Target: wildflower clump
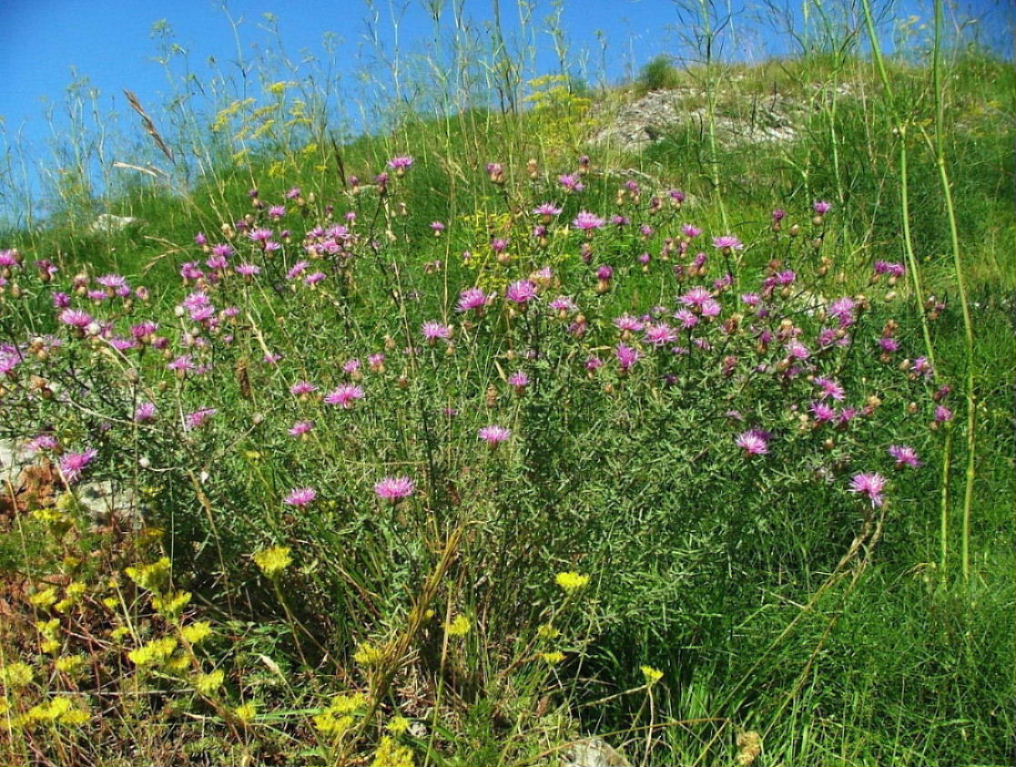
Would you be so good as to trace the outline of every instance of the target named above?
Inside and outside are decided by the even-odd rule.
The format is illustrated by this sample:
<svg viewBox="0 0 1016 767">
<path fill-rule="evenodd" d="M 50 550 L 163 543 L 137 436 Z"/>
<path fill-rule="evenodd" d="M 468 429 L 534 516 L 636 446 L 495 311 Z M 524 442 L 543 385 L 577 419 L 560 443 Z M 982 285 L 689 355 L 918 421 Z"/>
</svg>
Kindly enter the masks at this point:
<svg viewBox="0 0 1016 767">
<path fill-rule="evenodd" d="M 590 580 L 590 576 L 571 571 L 557 573 L 555 580 L 556 584 L 567 594 L 571 594 L 581 590 L 587 587 Z"/>
<path fill-rule="evenodd" d="M 445 624 L 445 631 L 450 636 L 464 636 L 470 632 L 472 624 L 468 617 L 462 614 L 458 614 L 453 620 Z"/>
<path fill-rule="evenodd" d="M 385 735 L 381 739 L 370 767 L 414 767 L 415 762 L 412 750 L 408 747 L 400 744 L 391 736 Z"/>
<path fill-rule="evenodd" d="M 276 577 L 293 563 L 290 547 L 277 546 L 259 551 L 253 555 L 254 562 L 268 578 L 272 578 Z"/>
<path fill-rule="evenodd" d="M 321 713 L 313 717 L 315 728 L 322 734 L 336 738 L 341 736 L 352 727 L 357 717 L 365 713 L 368 704 L 368 700 L 365 694 L 357 692 L 340 695 L 333 698 L 328 708 Z"/>
</svg>

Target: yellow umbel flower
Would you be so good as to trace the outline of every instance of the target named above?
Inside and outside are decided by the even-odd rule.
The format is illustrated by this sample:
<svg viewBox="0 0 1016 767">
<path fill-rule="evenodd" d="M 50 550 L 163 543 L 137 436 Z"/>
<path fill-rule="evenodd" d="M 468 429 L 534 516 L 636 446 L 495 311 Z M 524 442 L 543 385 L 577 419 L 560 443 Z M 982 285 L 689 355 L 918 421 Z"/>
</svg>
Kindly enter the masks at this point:
<svg viewBox="0 0 1016 767">
<path fill-rule="evenodd" d="M 255 718 L 257 711 L 256 705 L 252 700 L 236 707 L 233 711 L 234 715 L 244 724 L 250 724 Z"/>
<path fill-rule="evenodd" d="M 400 715 L 394 717 L 387 723 L 386 728 L 389 732 L 397 735 L 407 732 L 411 724 L 410 719 Z"/>
<path fill-rule="evenodd" d="M 59 640 L 55 639 L 46 639 L 40 643 L 40 651 L 46 654 L 54 654 L 60 650 L 61 644 Z"/>
<path fill-rule="evenodd" d="M 353 657 L 356 663 L 364 667 L 370 667 L 378 664 L 384 660 L 385 656 L 385 649 L 374 645 L 368 642 L 363 642 L 358 645 Z"/>
<path fill-rule="evenodd" d="M 16 689 L 26 686 L 32 682 L 34 674 L 33 668 L 27 664 L 20 662 L 15 662 L 0 668 L 0 682 L 3 686 Z"/>
<path fill-rule="evenodd" d="M 224 683 L 224 670 L 218 669 L 209 673 L 197 675 L 193 682 L 196 690 L 203 695 L 210 696 L 214 694 Z"/>
<path fill-rule="evenodd" d="M 211 635 L 213 631 L 209 622 L 205 621 L 200 621 L 187 626 L 181 629 L 181 636 L 190 644 L 198 644 Z"/>
<path fill-rule="evenodd" d="M 39 704 L 30 709 L 23 718 L 26 724 L 41 723 L 61 724 L 71 726 L 80 726 L 88 721 L 89 715 L 87 710 L 67 697 L 61 696 Z"/>
<path fill-rule="evenodd" d="M 140 667 L 163 664 L 170 658 L 179 643 L 174 637 L 165 637 L 148 643 L 128 653 L 129 659 Z"/>
<path fill-rule="evenodd" d="M 646 681 L 647 686 L 652 686 L 662 679 L 664 675 L 662 671 L 648 665 L 644 665 L 640 667 Z"/>
<path fill-rule="evenodd" d="M 110 632 L 110 637 L 115 641 L 119 641 L 121 640 L 130 633 L 129 627 L 125 626 L 114 627 Z"/>
<path fill-rule="evenodd" d="M 287 547 L 280 546 L 262 550 L 254 554 L 253 558 L 256 564 L 268 578 L 273 578 L 292 564 L 291 549 Z"/>
<path fill-rule="evenodd" d="M 445 631 L 450 636 L 465 636 L 471 629 L 472 625 L 468 617 L 462 614 L 458 614 L 451 622 L 445 624 Z"/>
<path fill-rule="evenodd" d="M 180 674 L 192 666 L 191 656 L 183 652 L 178 652 L 166 660 L 164 664 L 165 669 L 171 672 Z"/>
<path fill-rule="evenodd" d="M 557 651 L 553 651 L 549 652 L 544 652 L 539 654 L 539 657 L 545 662 L 550 665 L 555 665 L 559 664 L 565 660 L 565 656 L 563 652 Z"/>
<path fill-rule="evenodd" d="M 41 608 L 48 608 L 53 606 L 58 600 L 58 593 L 56 587 L 50 586 L 31 595 L 28 600 L 31 605 Z"/>
<path fill-rule="evenodd" d="M 316 728 L 324 734 L 338 737 L 354 725 L 354 715 L 362 714 L 368 703 L 367 696 L 359 692 L 337 696 L 333 699 L 328 709 L 313 717 Z"/>
<path fill-rule="evenodd" d="M 393 737 L 385 735 L 381 738 L 371 767 L 414 767 L 414 757 L 412 752 L 408 747 L 399 745 Z"/>
<path fill-rule="evenodd" d="M 543 624 L 538 628 L 537 632 L 538 638 L 551 640 L 556 638 L 560 635 L 560 631 L 556 627 L 551 624 Z"/>
<path fill-rule="evenodd" d="M 75 655 L 73 656 L 66 656 L 56 659 L 54 666 L 58 671 L 72 675 L 80 673 L 84 668 L 86 664 L 86 658 L 82 655 Z"/>
<path fill-rule="evenodd" d="M 569 594 L 580 590 L 584 588 L 589 584 L 590 576 L 581 574 L 573 571 L 563 572 L 557 574 L 555 580 L 558 586 Z"/>
<path fill-rule="evenodd" d="M 163 596 L 152 596 L 152 606 L 163 616 L 170 619 L 177 618 L 191 601 L 192 595 L 190 592 L 181 591 Z"/>
<path fill-rule="evenodd" d="M 171 563 L 168 557 L 163 557 L 156 562 L 148 565 L 141 565 L 137 567 L 126 567 L 125 572 L 129 578 L 139 586 L 149 591 L 162 592 L 168 584 L 171 571 Z"/>
</svg>

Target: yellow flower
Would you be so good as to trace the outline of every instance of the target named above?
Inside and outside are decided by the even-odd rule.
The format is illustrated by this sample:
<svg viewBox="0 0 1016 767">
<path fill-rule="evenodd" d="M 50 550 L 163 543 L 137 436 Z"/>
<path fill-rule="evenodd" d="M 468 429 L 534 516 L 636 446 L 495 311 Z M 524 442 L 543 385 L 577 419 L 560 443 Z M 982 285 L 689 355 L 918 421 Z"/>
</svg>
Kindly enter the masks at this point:
<svg viewBox="0 0 1016 767">
<path fill-rule="evenodd" d="M 364 667 L 370 667 L 378 664 L 384 660 L 385 656 L 385 650 L 368 642 L 363 642 L 358 645 L 353 657 L 356 663 Z"/>
<path fill-rule="evenodd" d="M 395 739 L 386 735 L 381 738 L 371 767 L 414 767 L 414 757 L 412 751 L 406 746 L 399 745 Z"/>
<path fill-rule="evenodd" d="M 27 664 L 20 662 L 15 662 L 0 668 L 0 682 L 3 686 L 17 689 L 26 686 L 32 682 L 34 674 L 33 668 Z"/>
<path fill-rule="evenodd" d="M 57 601 L 57 589 L 53 585 L 31 595 L 28 600 L 31 605 L 42 608 L 48 608 L 53 606 Z"/>
<path fill-rule="evenodd" d="M 148 643 L 128 653 L 129 659 L 140 667 L 163 664 L 167 661 L 176 649 L 178 642 L 174 637 L 165 637 Z"/>
<path fill-rule="evenodd" d="M 556 627 L 551 624 L 543 624 L 537 629 L 538 638 L 551 640 L 556 638 L 560 635 L 560 631 Z"/>
<path fill-rule="evenodd" d="M 192 666 L 191 656 L 182 652 L 178 652 L 165 661 L 164 666 L 167 670 L 176 673 L 182 673 Z"/>
<path fill-rule="evenodd" d="M 274 577 L 284 570 L 292 563 L 291 550 L 289 547 L 273 547 L 268 549 L 262 550 L 254 554 L 253 558 L 257 566 L 270 578 Z"/>
<path fill-rule="evenodd" d="M 140 565 L 136 567 L 126 567 L 125 572 L 129 578 L 142 588 L 155 592 L 161 592 L 168 584 L 171 568 L 171 563 L 168 557 L 163 557 L 156 562 L 148 565 Z"/>
<path fill-rule="evenodd" d="M 130 633 L 130 629 L 126 626 L 118 626 L 120 627 L 113 628 L 110 632 L 110 637 L 115 641 L 119 641 Z"/>
<path fill-rule="evenodd" d="M 663 678 L 664 674 L 661 670 L 656 669 L 648 665 L 641 666 L 641 670 L 646 680 L 647 686 L 652 686 Z"/>
<path fill-rule="evenodd" d="M 191 600 L 193 594 L 183 591 L 174 593 L 163 596 L 153 596 L 152 601 L 152 605 L 159 613 L 168 618 L 175 618 L 179 616 Z"/>
<path fill-rule="evenodd" d="M 236 707 L 233 712 L 238 719 L 245 724 L 251 723 L 255 718 L 257 711 L 256 705 L 252 700 Z"/>
<path fill-rule="evenodd" d="M 47 639 L 40 643 L 40 651 L 46 654 L 54 654 L 60 649 L 61 645 L 60 641 L 56 639 Z"/>
<path fill-rule="evenodd" d="M 222 685 L 224 681 L 224 670 L 218 669 L 209 673 L 197 675 L 193 682 L 196 690 L 203 695 L 210 696 L 216 692 Z"/>
<path fill-rule="evenodd" d="M 332 701 L 328 709 L 313 717 L 316 728 L 322 733 L 336 737 L 341 735 L 349 729 L 355 722 L 354 715 L 362 714 L 368 703 L 367 696 L 359 692 L 336 696 Z"/>
<path fill-rule="evenodd" d="M 586 587 L 590 580 L 590 576 L 581 574 L 573 571 L 558 573 L 555 578 L 557 585 L 567 593 L 573 593 Z"/>
<path fill-rule="evenodd" d="M 200 621 L 187 626 L 181 629 L 181 635 L 189 644 L 198 644 L 211 635 L 213 631 L 209 622 L 205 621 Z"/>
<path fill-rule="evenodd" d="M 72 726 L 79 726 L 87 722 L 89 718 L 88 710 L 76 704 L 69 697 L 55 697 L 49 701 L 36 705 L 25 714 L 25 720 L 28 724 L 39 722 L 57 723 Z"/>
<path fill-rule="evenodd" d="M 74 656 L 66 656 L 56 659 L 54 666 L 58 671 L 72 675 L 78 674 L 84 669 L 86 662 L 86 658 L 82 655 L 76 655 Z"/>
<path fill-rule="evenodd" d="M 408 718 L 401 716 L 395 716 L 387 724 L 386 729 L 390 732 L 397 735 L 405 733 L 409 728 L 411 723 Z"/>
<path fill-rule="evenodd" d="M 539 657 L 545 662 L 550 665 L 556 665 L 564 661 L 565 657 L 564 653 L 559 651 L 552 651 L 550 652 L 544 652 L 539 654 Z"/>
<path fill-rule="evenodd" d="M 57 633 L 58 633 L 60 621 L 56 618 L 45 621 L 38 621 L 35 625 L 38 631 L 44 636 L 48 638 L 55 638 Z"/>
<path fill-rule="evenodd" d="M 470 632 L 472 626 L 468 617 L 462 614 L 458 614 L 451 622 L 445 624 L 445 631 L 450 636 L 464 636 Z"/>
</svg>

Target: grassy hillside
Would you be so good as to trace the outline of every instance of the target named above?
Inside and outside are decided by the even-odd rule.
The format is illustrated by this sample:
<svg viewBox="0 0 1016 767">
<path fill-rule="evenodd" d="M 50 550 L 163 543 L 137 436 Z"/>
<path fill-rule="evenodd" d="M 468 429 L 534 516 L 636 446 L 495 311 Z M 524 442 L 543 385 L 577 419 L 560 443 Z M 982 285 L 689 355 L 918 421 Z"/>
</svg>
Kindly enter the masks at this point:
<svg viewBox="0 0 1016 767">
<path fill-rule="evenodd" d="M 131 180 L 101 197 L 79 175 L 46 225 L 7 233 L 2 250 L 0 423 L 6 488 L 0 507 L 0 751 L 6 764 L 554 764 L 607 742 L 633 764 L 999 764 L 1013 759 L 1014 457 L 1013 424 L 1014 156 L 1016 81 L 1011 65 L 981 54 L 950 52 L 939 68 L 826 54 L 748 66 L 713 63 L 681 71 L 656 67 L 639 83 L 598 94 L 562 76 L 517 85 L 508 109 L 401 111 L 392 129 L 341 142 L 314 105 L 311 83 L 275 81 L 254 103 L 224 98 L 213 115 L 193 113 L 118 171 Z M 680 118 L 636 151 L 609 131 L 662 81 Z M 753 140 L 751 128 L 776 114 L 787 132 L 780 140 Z M 135 218 L 134 224 L 93 227 L 102 213 Z"/>
</svg>

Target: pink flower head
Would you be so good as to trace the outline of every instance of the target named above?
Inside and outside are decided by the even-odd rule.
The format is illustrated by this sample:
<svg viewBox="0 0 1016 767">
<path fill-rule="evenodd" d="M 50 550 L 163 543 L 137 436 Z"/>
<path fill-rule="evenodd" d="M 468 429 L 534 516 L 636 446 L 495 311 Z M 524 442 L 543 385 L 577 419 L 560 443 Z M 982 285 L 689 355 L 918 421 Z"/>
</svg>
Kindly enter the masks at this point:
<svg viewBox="0 0 1016 767">
<path fill-rule="evenodd" d="M 93 448 L 80 453 L 67 453 L 61 458 L 60 465 L 61 473 L 68 484 L 72 484 L 78 480 L 86 468 L 98 454 L 97 450 Z"/>
<path fill-rule="evenodd" d="M 290 393 L 295 396 L 307 395 L 317 391 L 318 387 L 310 382 L 306 381 L 299 381 L 290 386 Z"/>
<path fill-rule="evenodd" d="M 573 226 L 584 231 L 589 232 L 593 230 L 602 228 L 605 223 L 603 219 L 587 211 L 580 211 L 577 215 L 573 222 Z"/>
<path fill-rule="evenodd" d="M 832 206 L 830 202 L 824 201 L 817 201 L 813 203 L 813 208 L 817 215 L 824 215 L 830 211 Z"/>
<path fill-rule="evenodd" d="M 904 445 L 891 445 L 888 449 L 889 455 L 896 460 L 896 467 L 900 468 L 904 466 L 908 466 L 916 468 L 922 465 L 916 450 L 912 447 Z"/>
<path fill-rule="evenodd" d="M 580 192 L 585 189 L 585 185 L 573 174 L 565 174 L 558 177 L 558 181 L 563 188 L 568 192 Z"/>
<path fill-rule="evenodd" d="M 297 437 L 301 436 L 311 431 L 314 427 L 314 421 L 298 421 L 288 430 L 290 435 Z"/>
<path fill-rule="evenodd" d="M 620 330 L 630 332 L 638 332 L 642 330 L 644 326 L 643 322 L 637 318 L 627 314 L 622 315 L 622 316 L 615 318 L 614 323 Z"/>
<path fill-rule="evenodd" d="M 157 408 L 152 402 L 143 402 L 137 406 L 134 415 L 134 421 L 138 423 L 148 422 L 154 420 L 157 414 Z"/>
<path fill-rule="evenodd" d="M 457 307 L 458 311 L 463 312 L 473 310 L 479 310 L 485 307 L 490 297 L 481 288 L 476 287 L 463 290 L 460 294 Z"/>
<path fill-rule="evenodd" d="M 430 224 L 430 228 L 436 233 L 440 233 L 446 231 L 446 226 L 443 222 L 439 221 L 435 221 Z"/>
<path fill-rule="evenodd" d="M 478 430 L 478 437 L 486 442 L 492 447 L 496 447 L 503 442 L 507 441 L 511 437 L 512 431 L 506 427 L 495 425 L 489 425 Z"/>
<path fill-rule="evenodd" d="M 620 367 L 622 371 L 627 371 L 636 364 L 641 357 L 641 353 L 636 349 L 623 344 L 619 344 L 615 351 Z"/>
<path fill-rule="evenodd" d="M 823 389 L 820 399 L 824 399 L 830 396 L 833 400 L 842 401 L 845 397 L 845 390 L 839 383 L 833 380 L 822 377 L 816 377 L 813 382 L 817 386 Z"/>
<path fill-rule="evenodd" d="M 810 409 L 814 416 L 816 421 L 820 423 L 825 422 L 832 422 L 836 417 L 836 411 L 833 407 L 823 402 L 819 401 L 812 404 Z"/>
<path fill-rule="evenodd" d="M 936 422 L 941 423 L 953 421 L 954 416 L 953 411 L 949 408 L 942 405 L 936 407 L 934 418 Z"/>
<path fill-rule="evenodd" d="M 324 402 L 331 405 L 338 405 L 345 409 L 350 409 L 355 401 L 364 398 L 364 390 L 359 385 L 342 384 L 324 397 Z"/>
<path fill-rule="evenodd" d="M 644 336 L 646 342 L 657 347 L 676 342 L 678 338 L 677 332 L 669 324 L 660 322 L 662 323 L 651 323 L 646 326 Z"/>
<path fill-rule="evenodd" d="M 864 495 L 868 497 L 873 507 L 880 507 L 884 505 L 884 500 L 883 493 L 886 483 L 886 479 L 881 475 L 877 473 L 859 473 L 852 478 L 850 484 L 850 492 Z"/>
<path fill-rule="evenodd" d="M 422 333 L 425 339 L 430 342 L 435 342 L 439 339 L 449 340 L 452 336 L 452 327 L 435 321 L 428 321 L 423 323 L 422 328 Z"/>
<path fill-rule="evenodd" d="M 520 305 L 525 305 L 534 300 L 537 296 L 536 285 L 527 280 L 521 280 L 513 283 L 508 287 L 505 296 L 507 300 Z"/>
<path fill-rule="evenodd" d="M 276 220 L 283 218 L 286 214 L 286 207 L 283 205 L 276 205 L 269 207 L 268 212 L 268 216 Z"/>
<path fill-rule="evenodd" d="M 92 323 L 93 319 L 88 313 L 82 310 L 66 308 L 62 311 L 59 316 L 60 321 L 75 328 L 83 329 Z"/>
<path fill-rule="evenodd" d="M 687 224 L 682 227 L 682 233 L 691 240 L 701 235 L 702 231 L 701 229 L 691 224 Z"/>
<path fill-rule="evenodd" d="M 305 507 L 314 501 L 317 497 L 317 491 L 309 487 L 295 489 L 285 498 L 285 504 L 296 507 Z"/>
<path fill-rule="evenodd" d="M 401 476 L 397 477 L 388 477 L 384 478 L 375 484 L 374 489 L 377 496 L 383 500 L 387 500 L 396 503 L 414 494 L 415 490 L 415 482 L 410 478 L 406 476 Z"/>
<path fill-rule="evenodd" d="M 544 203 L 532 210 L 533 214 L 549 218 L 557 216 L 562 212 L 563 209 L 551 203 Z"/>
<path fill-rule="evenodd" d="M 768 444 L 768 440 L 765 434 L 759 430 L 753 429 L 741 433 L 735 440 L 736 445 L 744 450 L 750 456 L 767 454 L 769 451 Z"/>
<path fill-rule="evenodd" d="M 874 264 L 874 271 L 878 274 L 884 274 L 893 277 L 901 277 L 905 274 L 906 270 L 905 266 L 900 263 L 895 263 L 879 260 Z"/>
<path fill-rule="evenodd" d="M 185 415 L 185 422 L 187 430 L 195 430 L 202 427 L 208 420 L 218 412 L 216 408 L 204 408 Z"/>
<path fill-rule="evenodd" d="M 413 165 L 414 161 L 413 157 L 409 156 L 397 156 L 388 161 L 388 167 L 397 172 L 403 172 Z"/>
<path fill-rule="evenodd" d="M 722 250 L 740 250 L 744 248 L 743 243 L 735 236 L 729 234 L 713 238 L 713 246 Z"/>
</svg>

